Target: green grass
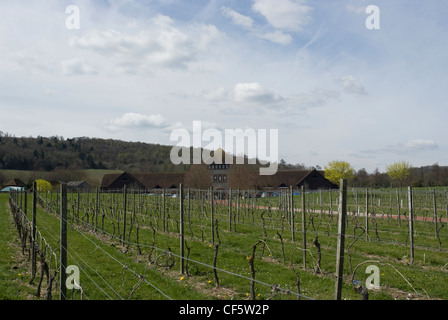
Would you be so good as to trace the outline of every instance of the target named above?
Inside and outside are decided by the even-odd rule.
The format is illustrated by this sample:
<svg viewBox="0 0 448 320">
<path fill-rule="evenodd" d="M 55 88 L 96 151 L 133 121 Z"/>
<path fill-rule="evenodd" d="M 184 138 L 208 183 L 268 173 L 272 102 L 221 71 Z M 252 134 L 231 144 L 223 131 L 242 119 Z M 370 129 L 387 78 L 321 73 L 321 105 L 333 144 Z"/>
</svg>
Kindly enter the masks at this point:
<svg viewBox="0 0 448 320">
<path fill-rule="evenodd" d="M 235 220 L 240 222 L 229 229 L 228 206 L 215 204 L 214 218 L 218 221 L 218 233 L 214 235 L 216 244 L 220 240 L 217 262 L 219 288 L 215 288 L 215 279 L 212 267 L 215 250 L 211 237 L 211 215 L 209 202 L 198 200 L 185 201 L 184 230 L 186 242 L 189 248 L 188 275 L 180 275 L 179 270 L 179 259 L 174 256 L 175 266 L 170 270 L 148 263 L 164 253 L 160 250 L 171 250 L 175 255 L 179 255 L 179 198 L 165 198 L 165 216 L 163 212 L 163 198 L 155 196 L 136 196 L 128 195 L 126 234 L 131 245 L 123 247 L 119 240 L 123 232 L 123 195 L 100 194 L 98 206 L 96 206 L 96 194 L 80 194 L 79 212 L 77 194 L 69 194 L 69 263 L 79 266 L 81 270 L 81 281 L 86 297 L 93 299 L 162 299 L 166 298 L 145 282 L 140 282 L 134 273 L 144 276 L 146 280 L 174 299 L 198 300 L 209 299 L 249 299 L 251 273 L 248 258 L 252 253 L 252 246 L 263 238 L 265 246 L 258 244 L 254 261 L 256 280 L 267 284 L 255 283 L 256 299 L 267 299 L 273 295 L 271 284 L 279 285 L 282 289 L 296 292 L 296 282 L 299 275 L 301 294 L 316 299 L 333 299 L 336 249 L 337 218 L 311 210 L 307 214 L 307 269 L 303 269 L 302 252 L 301 213 L 295 215 L 295 242 L 292 241 L 291 226 L 284 211 L 269 211 L 258 206 L 266 200 L 280 201 L 276 199 L 256 200 L 255 208 L 240 208 Z M 434 235 L 434 225 L 430 222 L 415 221 L 415 263 L 409 266 L 409 251 L 406 220 L 399 225 L 396 220 L 378 218 L 370 221 L 369 240 L 364 234 L 354 243 L 361 231 L 360 226 L 365 226 L 365 217 L 348 216 L 344 270 L 343 299 L 360 299 L 353 289 L 350 281 L 354 267 L 369 260 L 379 260 L 381 290 L 369 292 L 369 299 L 406 299 L 410 293 L 415 298 L 448 299 L 448 230 L 443 227 L 441 234 L 441 249 Z M 38 228 L 55 251 L 58 245 L 59 220 L 56 215 L 39 208 L 38 213 Z M 322 249 L 321 274 L 315 274 L 317 251 L 312 242 L 317 235 Z M 367 277 L 366 264 L 357 269 L 354 279 L 364 283 Z M 278 292 L 273 299 L 296 299 L 295 295 Z M 82 226 L 82 222 L 98 226 L 96 235 L 92 230 Z M 155 250 L 149 255 L 153 238 L 152 227 L 155 231 Z M 46 200 L 56 204 L 56 195 L 46 196 Z M 140 251 L 137 246 L 137 221 Z M 300 196 L 295 196 L 295 203 L 300 203 Z M 251 200 L 241 200 L 243 204 L 249 204 Z M 166 218 L 165 231 L 162 217 Z M 376 222 L 377 237 L 373 221 Z M 279 235 L 283 238 L 283 247 Z M 77 291 L 75 298 L 80 298 Z M 237 214 L 234 207 L 232 213 Z M 98 214 L 95 219 L 96 207 Z"/>
<path fill-rule="evenodd" d="M 27 287 L 26 279 L 27 267 L 21 254 L 21 249 L 20 244 L 17 238 L 17 232 L 13 223 L 9 209 L 7 194 L 0 194 L 0 300 L 20 300 L 27 299 L 32 292 L 29 287 Z"/>
</svg>

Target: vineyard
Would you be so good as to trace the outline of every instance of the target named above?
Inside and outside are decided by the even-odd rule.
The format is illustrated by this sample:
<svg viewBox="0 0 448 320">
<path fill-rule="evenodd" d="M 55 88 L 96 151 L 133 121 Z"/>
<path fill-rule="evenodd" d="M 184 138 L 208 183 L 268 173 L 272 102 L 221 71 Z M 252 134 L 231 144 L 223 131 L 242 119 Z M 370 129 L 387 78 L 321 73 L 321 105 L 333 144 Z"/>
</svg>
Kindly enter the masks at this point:
<svg viewBox="0 0 448 320">
<path fill-rule="evenodd" d="M 27 266 L 23 275 L 36 298 L 44 299 L 105 300 L 231 300 L 321 300 L 334 299 L 338 257 L 338 240 L 344 237 L 341 298 L 353 300 L 430 299 L 448 299 L 448 189 L 349 189 L 346 194 L 344 233 L 340 232 L 339 218 L 342 208 L 340 191 L 296 192 L 289 189 L 263 195 L 255 191 L 232 190 L 226 191 L 184 189 L 181 185 L 179 189 L 144 191 L 126 189 L 113 192 L 68 192 L 63 188 L 58 192 L 40 193 L 35 190 L 28 193 L 10 193 L 9 204 Z M 79 275 L 67 272 L 68 279 L 74 279 L 73 285 L 61 290 L 61 265 L 79 270 Z M 379 270 L 377 288 L 368 288 L 368 284 L 372 264 Z M 67 262 L 60 258 L 63 251 L 67 253 Z M 60 237 L 66 227 L 66 243 Z"/>
</svg>

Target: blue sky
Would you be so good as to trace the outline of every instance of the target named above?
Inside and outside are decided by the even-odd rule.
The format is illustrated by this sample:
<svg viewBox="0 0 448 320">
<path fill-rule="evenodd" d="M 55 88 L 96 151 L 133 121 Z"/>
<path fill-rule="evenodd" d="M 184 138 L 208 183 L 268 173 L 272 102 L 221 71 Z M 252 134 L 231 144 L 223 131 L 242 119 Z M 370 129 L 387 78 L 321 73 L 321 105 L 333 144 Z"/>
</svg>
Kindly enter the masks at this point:
<svg viewBox="0 0 448 320">
<path fill-rule="evenodd" d="M 376 0 L 367 2 L 360 0 L 277 0 L 191 1 L 169 0 L 138 1 L 126 0 L 102 1 L 21 0 L 0 2 L 0 130 L 19 136 L 62 136 L 66 138 L 85 136 L 170 144 L 170 133 L 176 128 L 191 130 L 193 121 L 202 121 L 204 128 L 229 129 L 279 129 L 279 157 L 289 162 L 322 167 L 332 160 L 346 160 L 356 169 L 381 170 L 394 161 L 405 160 L 416 166 L 433 164 L 448 165 L 447 125 L 448 43 L 447 31 L 448 1 Z M 380 8 L 380 30 L 368 30 L 365 25 L 367 6 L 372 4 Z M 68 5 L 78 6 L 80 15 L 80 30 L 67 30 Z"/>
</svg>

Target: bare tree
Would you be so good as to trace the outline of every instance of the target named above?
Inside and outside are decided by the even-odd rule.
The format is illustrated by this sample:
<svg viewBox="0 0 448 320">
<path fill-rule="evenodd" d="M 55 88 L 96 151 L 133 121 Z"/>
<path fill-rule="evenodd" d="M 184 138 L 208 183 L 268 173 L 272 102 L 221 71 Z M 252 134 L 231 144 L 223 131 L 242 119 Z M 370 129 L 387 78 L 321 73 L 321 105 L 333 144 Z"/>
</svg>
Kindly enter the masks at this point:
<svg viewBox="0 0 448 320">
<path fill-rule="evenodd" d="M 203 164 L 196 165 L 192 165 L 189 169 L 185 176 L 185 186 L 188 188 L 202 189 L 206 189 L 212 186 L 212 177 L 207 165 Z"/>
<path fill-rule="evenodd" d="M 256 188 L 257 182 L 257 173 L 256 169 L 252 166 L 243 164 L 236 164 L 231 166 L 229 173 L 228 180 L 228 184 L 230 188 L 235 189 L 245 189 L 247 190 Z"/>
</svg>

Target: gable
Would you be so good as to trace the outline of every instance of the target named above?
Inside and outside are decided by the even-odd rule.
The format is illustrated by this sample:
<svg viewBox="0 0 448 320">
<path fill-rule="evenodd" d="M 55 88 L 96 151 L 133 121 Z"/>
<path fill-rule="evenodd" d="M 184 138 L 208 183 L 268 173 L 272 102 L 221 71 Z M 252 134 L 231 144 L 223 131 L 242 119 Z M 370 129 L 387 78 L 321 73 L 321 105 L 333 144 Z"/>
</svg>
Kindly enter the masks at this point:
<svg viewBox="0 0 448 320">
<path fill-rule="evenodd" d="M 303 178 L 296 186 L 299 188 L 302 186 L 307 186 L 305 187 L 311 190 L 324 189 L 334 189 L 338 187 L 332 183 L 327 179 L 325 178 L 323 174 L 316 170 L 313 170 Z"/>
<path fill-rule="evenodd" d="M 103 176 L 103 180 L 101 186 L 101 188 L 112 189 L 123 189 L 125 185 L 127 187 L 144 188 L 144 187 L 132 174 L 124 172 L 125 173 L 119 174 L 107 174 Z"/>
</svg>

